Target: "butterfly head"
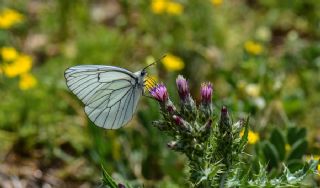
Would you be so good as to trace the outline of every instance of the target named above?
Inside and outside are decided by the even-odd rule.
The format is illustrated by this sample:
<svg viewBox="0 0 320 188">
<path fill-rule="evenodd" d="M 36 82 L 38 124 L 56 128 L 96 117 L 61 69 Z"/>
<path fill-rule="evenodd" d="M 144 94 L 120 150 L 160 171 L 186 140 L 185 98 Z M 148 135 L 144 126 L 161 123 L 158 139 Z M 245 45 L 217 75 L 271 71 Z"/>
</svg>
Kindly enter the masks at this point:
<svg viewBox="0 0 320 188">
<path fill-rule="evenodd" d="M 144 70 L 141 70 L 140 75 L 140 77 L 144 77 L 148 74 L 147 73 L 146 69 L 142 69 Z"/>
<path fill-rule="evenodd" d="M 150 64 L 143 68 L 140 72 L 140 78 L 144 79 L 143 80 L 144 86 L 145 86 L 147 90 L 149 90 L 158 84 L 156 82 L 152 77 L 153 76 L 148 76 L 147 73 L 146 69 L 149 68 L 149 67 L 154 65 L 162 60 L 166 55 L 163 55 L 161 58 Z"/>
</svg>

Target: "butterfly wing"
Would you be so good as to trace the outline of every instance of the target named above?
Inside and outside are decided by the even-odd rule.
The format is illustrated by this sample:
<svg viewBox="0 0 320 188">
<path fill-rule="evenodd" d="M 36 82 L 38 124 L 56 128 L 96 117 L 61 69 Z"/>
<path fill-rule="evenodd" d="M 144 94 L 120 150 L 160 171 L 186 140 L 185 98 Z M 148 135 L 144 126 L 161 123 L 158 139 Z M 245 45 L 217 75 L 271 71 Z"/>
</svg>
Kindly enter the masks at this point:
<svg viewBox="0 0 320 188">
<path fill-rule="evenodd" d="M 97 126 L 109 129 L 117 129 L 121 127 L 131 120 L 142 92 L 142 88 L 137 84 L 138 77 L 134 74 L 124 69 L 110 66 L 90 65 L 84 65 L 82 66 L 78 66 L 72 67 L 66 70 L 65 75 L 69 89 L 85 104 L 85 111 L 91 121 L 95 123 Z"/>
</svg>

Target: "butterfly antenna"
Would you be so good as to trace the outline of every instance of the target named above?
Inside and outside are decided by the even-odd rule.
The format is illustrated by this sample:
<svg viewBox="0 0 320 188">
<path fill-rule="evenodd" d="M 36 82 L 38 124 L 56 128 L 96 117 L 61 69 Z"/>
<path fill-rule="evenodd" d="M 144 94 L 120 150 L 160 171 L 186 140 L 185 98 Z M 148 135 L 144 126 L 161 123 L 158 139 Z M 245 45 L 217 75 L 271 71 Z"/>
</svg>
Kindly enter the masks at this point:
<svg viewBox="0 0 320 188">
<path fill-rule="evenodd" d="M 166 55 L 162 55 L 161 57 L 152 63 L 143 68 L 143 70 L 147 69 L 147 68 L 156 64 L 166 57 Z"/>
</svg>

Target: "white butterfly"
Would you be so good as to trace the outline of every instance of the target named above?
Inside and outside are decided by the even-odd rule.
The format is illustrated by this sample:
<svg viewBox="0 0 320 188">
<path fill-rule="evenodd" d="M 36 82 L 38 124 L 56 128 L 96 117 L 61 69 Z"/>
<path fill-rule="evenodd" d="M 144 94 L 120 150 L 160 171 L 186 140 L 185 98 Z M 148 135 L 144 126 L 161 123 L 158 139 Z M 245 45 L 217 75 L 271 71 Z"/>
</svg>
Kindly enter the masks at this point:
<svg viewBox="0 0 320 188">
<path fill-rule="evenodd" d="M 144 79 L 146 75 L 146 68 L 150 66 L 150 65 L 140 71 L 133 73 L 125 69 L 113 66 L 93 65 L 82 65 L 69 68 L 65 71 L 65 76 L 68 88 L 85 104 L 85 112 L 88 116 L 90 120 L 100 127 L 107 129 L 117 129 L 123 126 L 131 120 L 135 111 L 139 99 L 144 91 Z"/>
</svg>

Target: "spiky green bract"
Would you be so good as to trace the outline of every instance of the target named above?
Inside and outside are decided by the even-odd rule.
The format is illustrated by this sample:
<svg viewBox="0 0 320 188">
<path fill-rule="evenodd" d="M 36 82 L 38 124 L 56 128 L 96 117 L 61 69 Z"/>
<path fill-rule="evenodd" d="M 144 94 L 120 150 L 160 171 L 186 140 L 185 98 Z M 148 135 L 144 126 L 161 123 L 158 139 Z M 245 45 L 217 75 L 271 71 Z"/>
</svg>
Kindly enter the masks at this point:
<svg viewBox="0 0 320 188">
<path fill-rule="evenodd" d="M 230 177 L 226 183 L 226 187 L 239 187 L 262 188 L 268 188 L 287 187 L 291 187 L 295 188 L 302 187 L 314 187 L 311 185 L 303 184 L 303 180 L 309 175 L 316 174 L 316 169 L 319 161 L 312 160 L 304 165 L 304 168 L 294 172 L 290 172 L 286 165 L 283 165 L 283 169 L 281 177 L 270 178 L 267 171 L 265 166 L 261 164 L 259 168 L 259 173 L 254 175 L 253 177 L 249 177 L 248 172 L 244 172 L 240 168 L 236 168 L 235 171 L 231 172 Z"/>
</svg>

